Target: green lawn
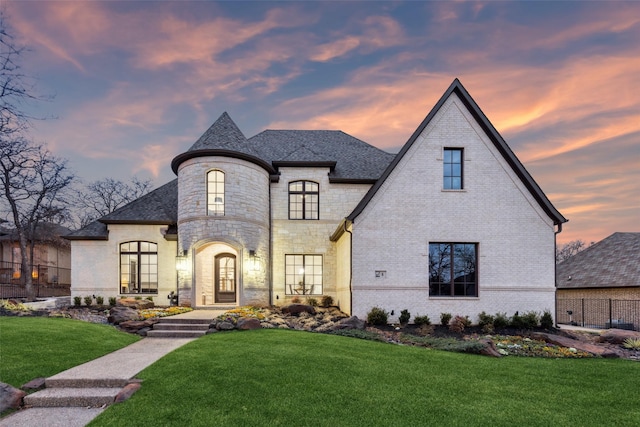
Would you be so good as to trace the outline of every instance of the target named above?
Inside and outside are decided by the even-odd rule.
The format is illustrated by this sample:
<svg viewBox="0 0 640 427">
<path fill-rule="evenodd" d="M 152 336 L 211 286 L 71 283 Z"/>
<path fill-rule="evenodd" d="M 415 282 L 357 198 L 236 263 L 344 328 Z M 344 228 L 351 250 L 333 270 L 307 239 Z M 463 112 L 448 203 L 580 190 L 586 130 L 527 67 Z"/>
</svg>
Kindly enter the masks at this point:
<svg viewBox="0 0 640 427">
<path fill-rule="evenodd" d="M 112 406 L 95 420 L 90 426 L 280 426 L 422 426 L 426 425 L 469 426 L 638 426 L 640 418 L 640 363 L 622 360 L 582 359 L 493 358 L 373 342 L 344 337 L 285 330 L 258 330 L 254 331 L 219 333 L 203 337 L 173 352 L 142 372 L 143 386 L 128 402 Z"/>
<path fill-rule="evenodd" d="M 0 317 L 0 381 L 18 387 L 34 378 L 51 376 L 67 369 L 111 352 L 137 341 L 139 337 L 119 331 L 110 326 L 94 324 L 72 319 L 36 317 Z"/>
</svg>

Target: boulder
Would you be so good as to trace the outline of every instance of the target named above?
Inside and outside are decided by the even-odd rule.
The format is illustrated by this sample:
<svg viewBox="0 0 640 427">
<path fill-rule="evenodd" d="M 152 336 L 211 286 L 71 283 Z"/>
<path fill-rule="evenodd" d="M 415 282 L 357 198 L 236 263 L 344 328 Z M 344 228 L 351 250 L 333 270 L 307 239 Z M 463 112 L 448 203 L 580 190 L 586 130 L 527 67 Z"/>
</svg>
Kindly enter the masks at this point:
<svg viewBox="0 0 640 427">
<path fill-rule="evenodd" d="M 243 317 L 244 318 L 239 318 L 237 322 L 237 329 L 242 330 L 248 330 L 261 329 L 261 323 L 259 319 L 255 318 Z"/>
<path fill-rule="evenodd" d="M 21 389 L 26 390 L 37 390 L 41 389 L 45 387 L 45 380 L 47 380 L 43 377 L 39 377 L 41 378 L 36 378 L 24 384 L 21 388 Z"/>
<path fill-rule="evenodd" d="M 356 316 L 352 316 L 347 318 L 342 319 L 335 323 L 334 330 L 345 329 L 355 329 L 364 330 L 366 326 L 365 321 L 360 319 Z"/>
<path fill-rule="evenodd" d="M 140 318 L 138 311 L 132 308 L 124 306 L 116 306 L 109 310 L 108 322 L 115 325 L 118 325 L 123 322 L 128 321 L 138 321 Z"/>
<path fill-rule="evenodd" d="M 235 329 L 235 325 L 233 323 L 225 321 L 221 321 L 216 324 L 216 329 L 219 330 L 231 330 Z"/>
<path fill-rule="evenodd" d="M 481 339 L 483 340 L 478 341 L 484 345 L 484 346 L 482 350 L 480 350 L 480 354 L 492 357 L 500 358 L 502 356 L 498 351 L 495 346 L 494 342 L 490 339 Z"/>
<path fill-rule="evenodd" d="M 23 399 L 26 394 L 25 392 L 10 385 L 5 383 L 0 382 L 0 412 L 4 411 L 8 409 L 17 409 L 21 407 Z"/>
<path fill-rule="evenodd" d="M 599 345 L 593 344 L 572 339 L 567 337 L 551 334 L 539 332 L 535 332 L 531 334 L 531 338 L 542 340 L 549 343 L 563 347 L 572 348 L 599 356 L 605 358 L 616 358 L 620 357 L 620 354 L 613 350 Z"/>
<path fill-rule="evenodd" d="M 282 307 L 282 312 L 293 315 L 300 315 L 300 313 L 304 313 L 315 314 L 316 312 L 315 308 L 312 306 L 304 304 L 293 303 L 293 304 L 286 305 Z"/>
<path fill-rule="evenodd" d="M 114 403 L 120 403 L 125 401 L 131 397 L 135 392 L 141 388 L 141 384 L 138 382 L 128 384 L 117 394 L 115 398 Z"/>
<path fill-rule="evenodd" d="M 151 301 L 146 299 L 124 298 L 120 298 L 122 299 L 118 299 L 116 305 L 119 306 L 132 308 L 137 309 L 146 309 L 153 308 L 155 304 Z"/>
<path fill-rule="evenodd" d="M 624 343 L 625 340 L 630 338 L 635 339 L 640 339 L 640 332 L 631 331 L 627 330 L 619 329 L 609 329 L 602 332 L 598 338 L 598 342 L 603 342 L 620 345 Z"/>
<path fill-rule="evenodd" d="M 154 318 L 143 320 L 129 320 L 121 322 L 118 325 L 122 330 L 126 332 L 139 334 L 146 337 L 146 333 L 142 334 L 139 332 L 143 331 L 145 332 L 151 329 L 152 326 L 160 320 Z"/>
</svg>

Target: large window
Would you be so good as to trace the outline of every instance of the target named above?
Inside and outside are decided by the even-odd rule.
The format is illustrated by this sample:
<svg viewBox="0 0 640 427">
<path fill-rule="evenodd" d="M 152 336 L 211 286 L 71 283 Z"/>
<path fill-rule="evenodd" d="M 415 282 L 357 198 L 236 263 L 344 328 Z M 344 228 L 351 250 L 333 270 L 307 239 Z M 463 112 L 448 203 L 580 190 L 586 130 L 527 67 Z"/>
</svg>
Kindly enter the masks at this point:
<svg viewBox="0 0 640 427">
<path fill-rule="evenodd" d="M 429 296 L 474 297 L 478 295 L 477 270 L 477 244 L 473 243 L 429 243 Z"/>
<path fill-rule="evenodd" d="M 224 172 L 217 170 L 212 170 L 207 173 L 207 214 L 211 216 L 224 216 L 225 212 L 225 176 Z"/>
<path fill-rule="evenodd" d="M 285 293 L 288 295 L 322 295 L 323 291 L 322 287 L 323 283 L 322 279 L 323 273 L 323 259 L 322 255 L 285 255 L 285 274 L 286 288 Z"/>
<path fill-rule="evenodd" d="M 319 205 L 318 201 L 319 197 L 318 184 L 314 182 L 306 181 L 297 181 L 289 183 L 289 219 L 318 219 Z"/>
<path fill-rule="evenodd" d="M 157 244 L 144 241 L 133 241 L 120 244 L 120 292 L 124 294 L 156 294 L 158 291 L 158 273 L 157 250 Z"/>
<path fill-rule="evenodd" d="M 458 190 L 463 189 L 463 149 L 459 148 L 444 148 L 443 171 L 443 189 L 448 190 Z"/>
</svg>

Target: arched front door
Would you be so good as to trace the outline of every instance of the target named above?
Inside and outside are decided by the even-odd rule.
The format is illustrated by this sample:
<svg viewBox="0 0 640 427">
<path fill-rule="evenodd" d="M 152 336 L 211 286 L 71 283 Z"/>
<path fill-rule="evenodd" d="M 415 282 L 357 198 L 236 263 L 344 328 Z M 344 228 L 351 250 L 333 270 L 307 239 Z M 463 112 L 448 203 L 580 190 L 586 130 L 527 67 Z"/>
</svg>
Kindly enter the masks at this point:
<svg viewBox="0 0 640 427">
<path fill-rule="evenodd" d="M 232 303 L 236 302 L 236 256 L 230 253 L 222 253 L 215 256 L 214 266 L 215 270 L 215 303 Z"/>
</svg>

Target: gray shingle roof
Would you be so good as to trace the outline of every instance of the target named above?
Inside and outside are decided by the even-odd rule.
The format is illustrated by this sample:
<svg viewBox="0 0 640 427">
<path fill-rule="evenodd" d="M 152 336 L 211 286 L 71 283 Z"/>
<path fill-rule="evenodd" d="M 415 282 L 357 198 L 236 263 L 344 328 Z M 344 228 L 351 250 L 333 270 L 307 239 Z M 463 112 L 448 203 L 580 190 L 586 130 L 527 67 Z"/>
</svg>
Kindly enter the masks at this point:
<svg viewBox="0 0 640 427">
<path fill-rule="evenodd" d="M 640 286 L 640 233 L 622 232 L 617 232 L 580 252 L 556 266 L 556 284 L 558 289 L 589 288 L 631 287 Z"/>
<path fill-rule="evenodd" d="M 108 233 L 106 224 L 114 223 L 171 225 L 177 223 L 177 199 L 178 195 L 177 186 L 177 178 L 170 182 L 154 190 L 79 230 L 64 236 L 70 240 L 99 239 L 107 239 Z"/>
</svg>

